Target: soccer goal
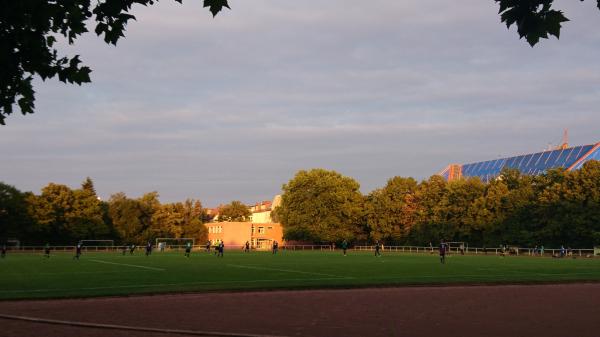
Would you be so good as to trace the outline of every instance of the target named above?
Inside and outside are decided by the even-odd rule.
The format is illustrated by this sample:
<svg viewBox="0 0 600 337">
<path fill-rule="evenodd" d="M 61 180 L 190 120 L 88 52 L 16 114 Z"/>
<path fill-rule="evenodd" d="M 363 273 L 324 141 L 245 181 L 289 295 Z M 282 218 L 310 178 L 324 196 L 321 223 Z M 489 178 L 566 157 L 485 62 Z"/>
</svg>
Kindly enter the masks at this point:
<svg viewBox="0 0 600 337">
<path fill-rule="evenodd" d="M 457 253 L 464 254 L 467 250 L 469 245 L 465 242 L 446 242 L 446 244 L 448 248 L 448 252 L 453 253 Z"/>
<path fill-rule="evenodd" d="M 195 239 L 191 238 L 156 238 L 156 247 L 160 252 L 167 250 L 184 248 L 188 243 L 191 243 L 192 247 L 195 245 Z"/>
<path fill-rule="evenodd" d="M 6 242 L 6 244 L 7 248 L 12 249 L 19 249 L 21 245 L 19 240 L 15 239 L 8 239 Z"/>
</svg>

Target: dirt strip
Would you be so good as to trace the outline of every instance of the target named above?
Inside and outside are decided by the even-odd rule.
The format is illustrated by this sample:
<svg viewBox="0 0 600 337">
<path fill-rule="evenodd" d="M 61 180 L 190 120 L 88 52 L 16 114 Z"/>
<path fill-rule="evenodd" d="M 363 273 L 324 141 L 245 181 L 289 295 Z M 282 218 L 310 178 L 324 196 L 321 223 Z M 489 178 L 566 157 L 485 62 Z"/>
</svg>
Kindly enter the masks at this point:
<svg viewBox="0 0 600 337">
<path fill-rule="evenodd" d="M 323 290 L 193 294 L 61 300 L 0 302 L 0 313 L 4 314 L 70 321 L 168 329 L 214 331 L 233 333 L 262 334 L 292 336 L 432 336 L 527 336 L 562 337 L 566 336 L 591 337 L 600 336 L 600 283 L 585 284 L 481 286 L 421 287 L 358 289 L 346 290 Z M 0 319 L 0 336 L 21 337 L 48 336 L 129 336 L 162 337 L 168 334 L 109 330 L 53 325 Z"/>
</svg>

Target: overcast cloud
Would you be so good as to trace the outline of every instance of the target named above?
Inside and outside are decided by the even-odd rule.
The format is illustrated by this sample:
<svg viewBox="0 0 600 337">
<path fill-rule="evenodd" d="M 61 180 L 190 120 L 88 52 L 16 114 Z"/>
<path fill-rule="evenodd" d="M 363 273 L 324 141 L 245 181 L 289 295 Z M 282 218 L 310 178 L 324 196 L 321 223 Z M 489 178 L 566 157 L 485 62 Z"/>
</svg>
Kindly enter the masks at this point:
<svg viewBox="0 0 600 337">
<path fill-rule="evenodd" d="M 72 54 L 78 53 L 93 70 L 91 84 L 80 87 L 52 81 L 37 83 L 36 114 L 25 116 L 14 114 L 0 130 L 2 149 L 0 180 L 36 193 L 50 181 L 77 187 L 86 176 L 91 176 L 102 199 L 122 190 L 132 198 L 156 189 L 164 203 L 198 197 L 208 207 L 238 199 L 248 203 L 271 199 L 298 170 L 319 167 L 336 170 L 359 181 L 365 193 L 384 185 L 388 178 L 399 175 L 424 179 L 452 163 L 463 163 L 540 150 L 560 140 L 563 128 L 570 129 L 572 145 L 600 142 L 600 68 L 600 15 L 593 1 L 560 1 L 571 21 L 565 24 L 560 40 L 545 40 L 533 49 L 500 23 L 494 1 L 464 0 L 457 2 L 442 0 L 231 0 L 231 8 L 212 19 L 199 0 L 187 0 L 183 6 L 167 0 L 151 7 L 134 9 L 139 21 L 131 23 L 126 36 L 116 48 L 106 45 L 91 33 L 66 49 Z"/>
</svg>

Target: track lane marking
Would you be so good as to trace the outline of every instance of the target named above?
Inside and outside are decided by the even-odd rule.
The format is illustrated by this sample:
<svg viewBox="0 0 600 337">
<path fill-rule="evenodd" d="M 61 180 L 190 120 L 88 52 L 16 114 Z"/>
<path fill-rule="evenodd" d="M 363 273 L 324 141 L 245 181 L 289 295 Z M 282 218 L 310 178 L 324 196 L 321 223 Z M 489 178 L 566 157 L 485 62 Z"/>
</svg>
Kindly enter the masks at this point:
<svg viewBox="0 0 600 337">
<path fill-rule="evenodd" d="M 171 329 L 121 325 L 113 324 L 93 323 L 61 320 L 40 318 L 35 317 L 0 314 L 0 319 L 26 321 L 36 323 L 81 327 L 85 328 L 106 329 L 132 331 L 155 332 L 162 333 L 184 335 L 191 335 L 211 337 L 216 337 L 220 336 L 227 337 L 285 337 L 281 336 L 259 334 L 237 333 L 210 331 L 184 330 L 180 329 Z"/>
</svg>

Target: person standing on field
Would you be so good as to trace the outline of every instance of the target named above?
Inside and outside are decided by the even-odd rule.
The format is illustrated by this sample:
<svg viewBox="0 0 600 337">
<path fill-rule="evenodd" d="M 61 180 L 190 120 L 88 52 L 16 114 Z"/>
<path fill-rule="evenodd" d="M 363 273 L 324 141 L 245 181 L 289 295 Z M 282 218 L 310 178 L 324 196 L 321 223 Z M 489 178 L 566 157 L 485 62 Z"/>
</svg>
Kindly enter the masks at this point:
<svg viewBox="0 0 600 337">
<path fill-rule="evenodd" d="M 207 241 L 205 248 L 206 248 L 206 252 L 210 253 L 211 243 L 210 241 L 211 240 Z"/>
<path fill-rule="evenodd" d="M 50 256 L 50 247 L 49 243 L 47 243 L 44 248 L 44 257 L 49 258 Z"/>
<path fill-rule="evenodd" d="M 343 255 L 346 256 L 347 254 L 348 243 L 345 239 L 342 243 L 342 245 Z"/>
<path fill-rule="evenodd" d="M 78 242 L 76 246 L 76 253 L 73 259 L 75 259 L 79 260 L 82 252 L 82 246 L 81 242 Z"/>
<path fill-rule="evenodd" d="M 444 239 L 442 239 L 439 248 L 440 262 L 443 264 L 445 264 L 445 258 L 447 246 L 446 245 Z"/>
<path fill-rule="evenodd" d="M 375 249 L 375 255 L 376 257 L 381 256 L 381 245 L 378 240 L 377 242 L 376 240 Z"/>
<path fill-rule="evenodd" d="M 191 241 L 190 243 L 189 240 L 186 244 L 185 252 L 185 256 L 189 258 L 190 256 L 191 251 L 192 247 Z"/>
<path fill-rule="evenodd" d="M 218 257 L 223 257 L 224 255 L 224 245 L 223 241 L 221 241 L 218 246 Z"/>
<path fill-rule="evenodd" d="M 250 246 L 249 241 L 246 241 L 245 245 L 245 249 L 243 250 L 247 253 L 248 252 L 250 252 Z"/>
<path fill-rule="evenodd" d="M 146 246 L 146 250 L 145 253 L 147 257 L 151 254 L 152 250 L 152 245 L 150 241 L 148 241 Z"/>
</svg>

